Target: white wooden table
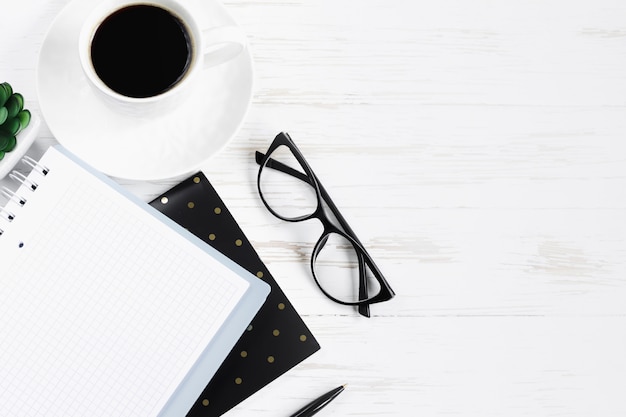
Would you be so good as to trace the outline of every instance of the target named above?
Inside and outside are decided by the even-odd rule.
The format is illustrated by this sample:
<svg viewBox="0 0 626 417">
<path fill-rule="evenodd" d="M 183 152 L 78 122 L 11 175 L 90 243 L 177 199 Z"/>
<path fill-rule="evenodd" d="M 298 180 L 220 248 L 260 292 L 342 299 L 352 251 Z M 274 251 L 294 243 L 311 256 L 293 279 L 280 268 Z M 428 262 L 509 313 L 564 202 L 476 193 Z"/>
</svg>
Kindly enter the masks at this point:
<svg viewBox="0 0 626 417">
<path fill-rule="evenodd" d="M 287 416 L 313 397 L 344 382 L 349 388 L 319 416 L 625 416 L 626 408 L 626 3 L 619 0 L 476 1 L 288 0 L 278 2 L 231 0 L 224 3 L 249 36 L 256 69 L 255 99 L 243 127 L 227 148 L 207 163 L 204 170 L 280 284 L 322 345 L 322 350 L 227 414 L 231 416 Z M 254 150 L 265 151 L 276 133 L 288 130 L 398 294 L 393 301 L 372 307 L 372 319 L 360 318 L 353 309 L 331 303 L 318 290 L 309 274 L 308 258 L 320 231 L 319 223 L 289 224 L 270 216 L 256 194 Z M 0 81 L 8 81 L 28 99 L 36 96 L 36 59 L 46 29 L 68 0 L 2 0 L 0 34 Z M 155 183 L 123 183 L 147 201 L 174 184 L 172 180 Z M 37 158 L 55 140 L 45 126 L 29 154 Z M 37 100 L 28 103 L 36 112 Z"/>
</svg>

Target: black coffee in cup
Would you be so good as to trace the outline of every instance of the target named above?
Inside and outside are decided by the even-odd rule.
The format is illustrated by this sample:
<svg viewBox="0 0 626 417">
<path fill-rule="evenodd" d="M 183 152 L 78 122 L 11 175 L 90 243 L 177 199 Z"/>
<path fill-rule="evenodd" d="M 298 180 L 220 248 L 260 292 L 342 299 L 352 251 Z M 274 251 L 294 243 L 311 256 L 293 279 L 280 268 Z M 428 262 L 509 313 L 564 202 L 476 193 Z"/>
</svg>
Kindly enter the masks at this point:
<svg viewBox="0 0 626 417">
<path fill-rule="evenodd" d="M 113 91 L 128 97 L 143 98 L 159 95 L 174 87 L 186 74 L 192 59 L 192 42 L 188 31 L 183 22 L 169 11 L 157 6 L 141 4 L 124 7 L 110 15 L 97 27 L 91 43 L 91 61 L 97 76 Z"/>
</svg>

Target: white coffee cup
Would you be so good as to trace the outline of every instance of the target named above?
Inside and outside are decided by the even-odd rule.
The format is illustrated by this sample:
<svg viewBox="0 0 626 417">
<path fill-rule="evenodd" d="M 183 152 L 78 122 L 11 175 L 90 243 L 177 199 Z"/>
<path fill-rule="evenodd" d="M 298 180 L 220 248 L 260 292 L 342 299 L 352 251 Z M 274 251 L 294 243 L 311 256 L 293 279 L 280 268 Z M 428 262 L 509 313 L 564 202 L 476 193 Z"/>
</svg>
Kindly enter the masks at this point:
<svg viewBox="0 0 626 417">
<path fill-rule="evenodd" d="M 84 74 L 99 96 L 108 104 L 120 112 L 141 116 L 157 116 L 180 105 L 193 88 L 194 81 L 208 68 L 225 63 L 239 55 L 246 47 L 246 36 L 237 26 L 201 27 L 192 10 L 185 4 L 185 0 L 105 0 L 96 6 L 82 25 L 78 42 L 80 60 Z M 166 12 L 179 23 L 187 44 L 189 55 L 177 79 L 166 88 L 156 88 L 152 91 L 148 89 L 146 93 L 138 94 L 118 88 L 125 80 L 130 87 L 143 82 L 143 77 L 123 80 L 125 74 L 120 65 L 124 60 L 123 56 L 117 61 L 118 75 L 103 80 L 103 70 L 108 64 L 96 63 L 92 49 L 96 35 L 109 29 L 108 33 L 115 30 L 115 25 L 111 30 L 110 17 L 124 16 L 130 22 L 134 15 L 130 14 L 131 9 L 135 14 L 158 9 Z M 138 53 L 146 50 L 162 52 L 155 44 L 153 48 L 137 48 Z M 147 19 L 138 19 L 142 26 Z M 145 71 L 147 76 L 154 71 Z M 129 42 L 119 42 L 125 45 Z M 160 30 L 156 37 L 161 35 Z"/>
</svg>

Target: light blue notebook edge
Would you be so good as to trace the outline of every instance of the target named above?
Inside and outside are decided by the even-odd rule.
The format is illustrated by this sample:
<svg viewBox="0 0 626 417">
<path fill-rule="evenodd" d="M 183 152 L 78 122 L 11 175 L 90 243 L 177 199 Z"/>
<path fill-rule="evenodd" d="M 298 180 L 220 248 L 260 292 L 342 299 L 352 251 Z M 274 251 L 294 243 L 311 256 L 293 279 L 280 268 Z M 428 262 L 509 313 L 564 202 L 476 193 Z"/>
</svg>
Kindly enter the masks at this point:
<svg viewBox="0 0 626 417">
<path fill-rule="evenodd" d="M 230 315 L 224 322 L 213 339 L 200 356 L 192 368 L 164 407 L 156 417 L 179 417 L 187 414 L 221 364 L 243 333 L 265 301 L 270 291 L 270 286 L 221 253 L 163 214 L 122 187 L 109 177 L 92 167 L 61 145 L 55 145 L 53 148 L 137 205 L 151 215 L 161 221 L 244 279 L 250 284 L 246 292 Z"/>
</svg>

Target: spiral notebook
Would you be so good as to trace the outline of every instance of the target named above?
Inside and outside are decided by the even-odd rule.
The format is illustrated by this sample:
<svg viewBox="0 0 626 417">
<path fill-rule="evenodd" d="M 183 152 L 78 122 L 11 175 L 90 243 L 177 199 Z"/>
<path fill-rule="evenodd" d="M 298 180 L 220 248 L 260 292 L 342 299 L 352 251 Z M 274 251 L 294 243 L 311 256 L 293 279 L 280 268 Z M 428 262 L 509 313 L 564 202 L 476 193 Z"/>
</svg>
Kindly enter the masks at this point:
<svg viewBox="0 0 626 417">
<path fill-rule="evenodd" d="M 4 417 L 109 417 L 113 416 L 178 417 L 186 414 L 257 312 L 269 293 L 269 286 L 150 206 L 132 196 L 108 178 L 98 173 L 62 147 L 53 147 L 37 162 L 27 159 L 33 170 L 26 176 L 15 171 L 11 176 L 23 183 L 16 191 L 2 190 L 11 199 L 0 212 L 0 409 Z"/>
</svg>

